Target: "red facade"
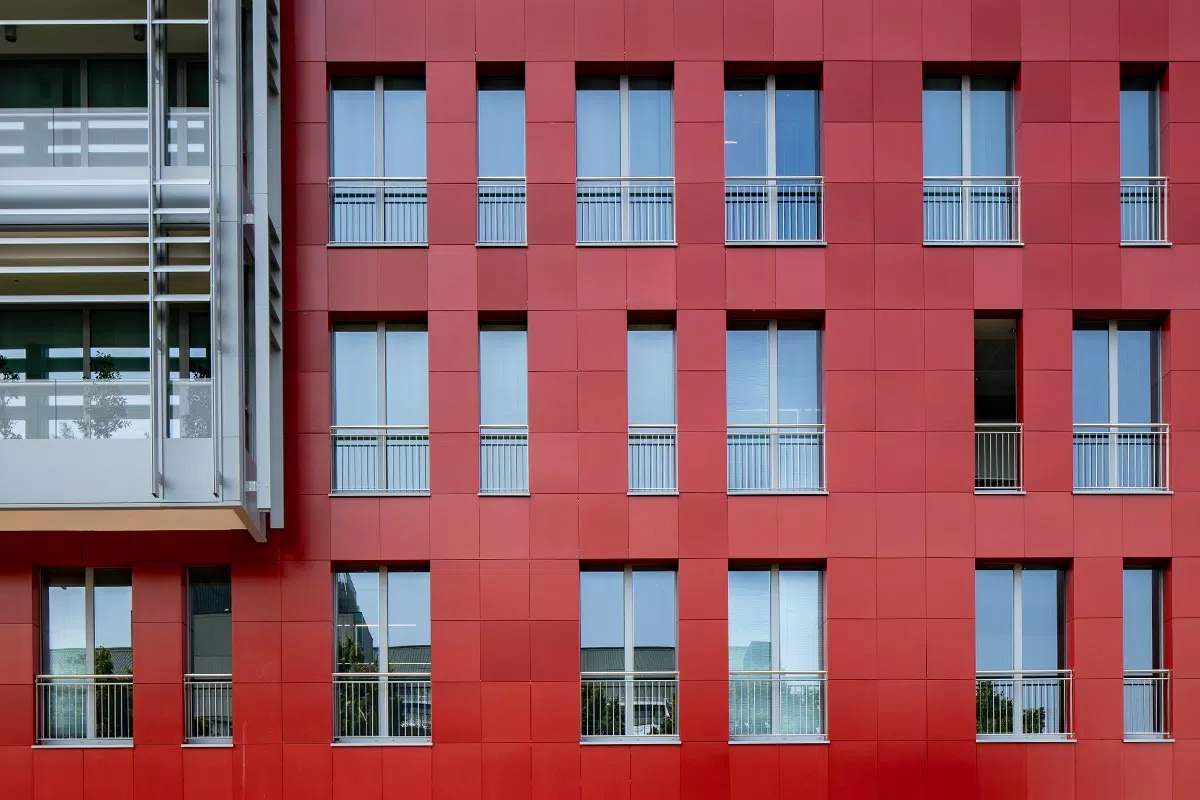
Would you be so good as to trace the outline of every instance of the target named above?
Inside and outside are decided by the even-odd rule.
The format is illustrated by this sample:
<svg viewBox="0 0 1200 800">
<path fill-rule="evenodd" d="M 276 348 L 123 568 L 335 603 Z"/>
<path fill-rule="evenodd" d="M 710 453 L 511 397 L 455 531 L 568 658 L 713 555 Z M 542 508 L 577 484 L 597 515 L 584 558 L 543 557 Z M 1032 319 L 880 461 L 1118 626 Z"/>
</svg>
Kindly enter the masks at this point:
<svg viewBox="0 0 1200 800">
<path fill-rule="evenodd" d="M 476 0 L 295 0 L 283 4 L 287 525 L 257 545 L 244 533 L 3 534 L 0 587 L 0 798 L 351 800 L 386 797 L 486 800 L 869 798 L 1158 800 L 1200 797 L 1200 280 L 1196 276 L 1200 207 L 1200 9 L 1188 0 Z M 723 233 L 723 62 L 815 66 L 821 73 L 827 247 L 726 248 Z M 339 564 L 429 564 L 432 586 L 434 740 L 432 746 L 331 746 L 332 570 Z M 677 247 L 578 248 L 574 238 L 576 63 L 665 65 L 674 79 Z M 729 312 L 823 315 L 828 496 L 731 497 L 726 494 L 725 327 Z M 728 744 L 727 572 L 730 562 L 824 564 L 827 569 L 828 744 Z M 581 746 L 579 722 L 579 563 L 677 564 L 680 744 Z M 429 248 L 328 248 L 328 75 L 388 73 L 401 63 L 422 65 L 428 81 Z M 330 497 L 330 330 L 334 321 L 428 317 L 432 496 Z M 39 664 L 38 570 L 54 566 L 132 566 L 136 717 L 133 748 L 35 747 L 33 676 Z M 1076 672 L 1074 743 L 976 743 L 974 573 L 977 561 L 1053 561 L 1067 567 L 1067 665 Z M 927 63 L 1016 74 L 1016 172 L 1021 176 L 1023 247 L 922 246 L 922 75 Z M 1171 495 L 1088 496 L 1071 493 L 1072 321 L 1078 314 L 1165 318 L 1163 416 L 1171 425 Z M 634 310 L 673 315 L 678 345 L 679 497 L 627 497 L 626 326 Z M 476 63 L 525 63 L 529 247 L 476 248 Z M 530 498 L 478 497 L 478 322 L 485 312 L 522 313 L 528 318 Z M 184 567 L 233 564 L 234 747 L 183 748 Z M 973 489 L 973 318 L 987 311 L 1019 312 L 1025 496 L 975 496 Z M 1167 565 L 1165 631 L 1173 685 L 1174 742 L 1122 742 L 1122 565 L 1132 559 Z M 1164 174 L 1170 177 L 1172 247 L 1120 247 L 1118 89 L 1123 62 L 1162 70 Z"/>
</svg>

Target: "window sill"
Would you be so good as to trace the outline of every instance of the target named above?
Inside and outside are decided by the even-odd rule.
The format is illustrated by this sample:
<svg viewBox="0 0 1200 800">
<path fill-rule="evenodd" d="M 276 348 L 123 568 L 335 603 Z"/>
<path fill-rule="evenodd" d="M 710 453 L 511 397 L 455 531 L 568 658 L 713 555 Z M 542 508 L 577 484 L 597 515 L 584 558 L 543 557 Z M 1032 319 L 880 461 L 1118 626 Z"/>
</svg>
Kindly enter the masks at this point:
<svg viewBox="0 0 1200 800">
<path fill-rule="evenodd" d="M 812 496 L 817 497 L 828 496 L 828 489 L 798 490 L 745 489 L 728 489 L 726 494 L 730 497 L 775 496 Z"/>
<path fill-rule="evenodd" d="M 999 241 L 924 241 L 921 243 L 927 247 L 1023 247 L 1024 242 L 1018 241 L 1005 242 Z"/>
<path fill-rule="evenodd" d="M 1004 734 L 992 735 L 977 735 L 976 743 L 1036 743 L 1073 744 L 1077 741 L 1072 735 L 1008 735 Z"/>
<path fill-rule="evenodd" d="M 729 745 L 763 745 L 791 744 L 827 745 L 830 743 L 828 737 L 824 736 L 784 735 L 765 735 L 761 736 L 746 736 L 730 737 Z"/>
<path fill-rule="evenodd" d="M 726 247 L 827 247 L 827 241 L 823 240 L 774 240 L 752 241 L 735 241 L 725 240 Z"/>
<path fill-rule="evenodd" d="M 1149 496 L 1169 496 L 1174 494 L 1173 490 L 1165 489 L 1146 489 L 1126 488 L 1104 489 L 1085 489 L 1073 488 L 1071 494 L 1085 496 L 1104 496 L 1108 495 L 1117 496 L 1126 495 Z"/>
<path fill-rule="evenodd" d="M 210 749 L 233 748 L 232 738 L 227 740 L 201 741 L 186 741 L 181 744 L 181 748 L 192 749 Z"/>
<path fill-rule="evenodd" d="M 346 491 L 334 491 L 329 493 L 329 498 L 352 497 L 393 497 L 397 498 L 412 497 L 420 498 L 425 497 L 430 497 L 430 491 L 416 492 L 367 491 L 354 492 Z"/>
<path fill-rule="evenodd" d="M 1022 489 L 984 489 L 976 488 L 973 493 L 978 496 L 1023 496 L 1027 494 L 1026 490 Z"/>
<path fill-rule="evenodd" d="M 530 491 L 498 491 L 478 492 L 477 496 L 481 498 L 495 497 L 502 498 L 509 497 L 526 498 L 530 497 Z"/>
<path fill-rule="evenodd" d="M 528 248 L 528 242 L 492 242 L 476 241 L 476 247 L 483 248 Z"/>
<path fill-rule="evenodd" d="M 1171 737 L 1139 736 L 1130 736 L 1126 735 L 1122 742 L 1127 743 L 1147 743 L 1151 744 L 1166 743 L 1174 743 L 1175 739 Z"/>
<path fill-rule="evenodd" d="M 627 496 L 632 497 L 660 497 L 664 496 L 671 497 L 676 497 L 680 495 L 678 489 L 670 490 L 627 490 Z"/>
<path fill-rule="evenodd" d="M 654 242 L 650 241 L 643 242 L 639 241 L 601 242 L 582 242 L 576 241 L 576 247 L 601 248 L 619 248 L 642 247 L 657 247 L 674 248 L 678 246 L 677 242 L 673 241 Z"/>
<path fill-rule="evenodd" d="M 413 737 L 401 738 L 384 738 L 338 741 L 331 742 L 331 747 L 428 747 L 432 745 L 432 737 Z"/>
<path fill-rule="evenodd" d="M 133 739 L 120 739 L 116 740 L 97 740 L 93 741 L 77 740 L 66 740 L 59 742 L 39 742 L 32 745 L 32 749 L 124 749 L 133 747 Z"/>
<path fill-rule="evenodd" d="M 1142 247 L 1161 248 L 1173 246 L 1171 241 L 1122 241 L 1120 244 L 1121 247 Z"/>
<path fill-rule="evenodd" d="M 352 249 L 375 248 L 429 248 L 429 242 L 329 242 L 326 246 L 330 249 Z"/>
<path fill-rule="evenodd" d="M 581 737 L 581 745 L 680 745 L 680 739 L 676 736 L 600 736 L 596 737 Z"/>
</svg>

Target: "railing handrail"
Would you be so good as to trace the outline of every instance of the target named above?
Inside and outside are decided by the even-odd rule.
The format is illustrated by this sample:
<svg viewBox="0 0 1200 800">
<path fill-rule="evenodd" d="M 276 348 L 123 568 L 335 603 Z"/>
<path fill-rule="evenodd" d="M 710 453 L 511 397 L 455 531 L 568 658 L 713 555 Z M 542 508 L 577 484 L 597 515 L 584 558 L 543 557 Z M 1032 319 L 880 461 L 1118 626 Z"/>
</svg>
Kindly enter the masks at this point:
<svg viewBox="0 0 1200 800">
<path fill-rule="evenodd" d="M 1130 181 L 1134 180 L 1145 181 L 1158 181 L 1165 182 L 1168 180 L 1168 176 L 1162 175 L 1155 175 L 1153 176 L 1120 176 L 1120 181 Z"/>
<path fill-rule="evenodd" d="M 430 672 L 334 672 L 331 677 L 336 680 L 343 679 L 364 679 L 396 678 L 427 679 L 431 678 L 431 672 Z"/>
<path fill-rule="evenodd" d="M 379 176 L 350 177 L 346 176 L 329 176 L 327 180 L 331 184 L 338 182 L 396 182 L 427 183 L 428 177 L 401 177 Z"/>
<path fill-rule="evenodd" d="M 724 181 L 761 180 L 769 181 L 776 180 L 800 180 L 823 181 L 823 175 L 765 175 L 763 176 L 726 176 Z"/>
<path fill-rule="evenodd" d="M 8 108 L 0 109 L 0 118 L 15 117 L 41 117 L 45 118 L 72 117 L 86 118 L 107 116 L 114 117 L 144 117 L 149 115 L 151 109 L 147 107 L 132 107 L 126 108 L 114 106 L 85 108 L 64 106 L 51 108 Z M 171 106 L 166 109 L 168 114 L 181 115 L 207 116 L 211 114 L 210 108 L 200 106 Z"/>
<path fill-rule="evenodd" d="M 1155 669 L 1133 670 L 1126 669 L 1124 672 L 1124 678 L 1164 678 L 1170 676 L 1171 669 Z"/>
<path fill-rule="evenodd" d="M 501 176 L 497 177 L 487 176 L 478 176 L 477 181 L 481 183 L 484 182 L 510 182 L 514 183 L 518 182 L 523 183 L 527 182 L 527 176 Z"/>
<path fill-rule="evenodd" d="M 609 177 L 595 176 L 577 176 L 577 182 L 600 181 L 608 181 L 612 182 L 619 181 L 641 181 L 674 182 L 674 176 L 659 176 L 655 177 L 649 176 L 613 176 Z"/>
<path fill-rule="evenodd" d="M 985 679 L 991 677 L 1049 677 L 1070 678 L 1073 673 L 1072 669 L 1048 669 L 1044 670 L 976 670 L 977 679 Z"/>
<path fill-rule="evenodd" d="M 400 430 L 429 431 L 429 424 L 419 425 L 379 424 L 381 425 L 330 425 L 331 434 L 344 430 Z"/>
<path fill-rule="evenodd" d="M 1119 429 L 1126 428 L 1153 429 L 1150 431 L 1141 431 L 1145 432 L 1169 431 L 1169 423 L 1161 422 L 1120 422 L 1118 423 L 1072 423 L 1073 429 L 1083 428 L 1094 429 Z"/>
<path fill-rule="evenodd" d="M 480 424 L 480 431 L 492 429 L 502 429 L 507 430 L 511 429 L 522 430 L 527 430 L 529 426 L 526 422 L 525 424 Z"/>
<path fill-rule="evenodd" d="M 730 429 L 751 428 L 757 429 L 762 428 L 774 429 L 779 428 L 812 429 L 825 429 L 825 423 L 728 423 L 726 427 Z"/>
<path fill-rule="evenodd" d="M 975 422 L 974 424 L 977 429 L 982 428 L 1014 428 L 1020 430 L 1023 426 L 1023 422 Z"/>
<path fill-rule="evenodd" d="M 35 676 L 35 681 L 39 681 L 52 682 L 56 680 L 90 680 L 94 679 L 107 680 L 126 682 L 131 682 L 134 676 L 131 674 L 117 675 L 103 674 L 40 674 Z"/>
<path fill-rule="evenodd" d="M 226 673 L 187 673 L 183 675 L 185 681 L 202 682 L 227 682 L 232 680 L 232 674 Z"/>
<path fill-rule="evenodd" d="M 664 423 L 660 424 L 646 423 L 631 423 L 627 426 L 632 430 L 637 429 L 662 429 L 677 430 L 678 426 L 677 423 Z"/>
<path fill-rule="evenodd" d="M 827 670 L 730 670 L 729 675 L 752 675 L 775 676 L 787 676 L 791 675 L 808 676 L 819 678 L 824 678 L 827 674 Z"/>
<path fill-rule="evenodd" d="M 989 180 L 996 181 L 1000 180 L 1011 181 L 1019 181 L 1021 176 L 1011 175 L 996 176 L 988 175 L 948 176 L 933 176 L 927 175 L 922 178 L 926 181 L 958 181 Z"/>
<path fill-rule="evenodd" d="M 660 676 L 662 680 L 678 679 L 680 673 L 677 671 L 611 671 L 589 672 L 580 672 L 581 679 L 624 677 L 653 676 Z"/>
</svg>

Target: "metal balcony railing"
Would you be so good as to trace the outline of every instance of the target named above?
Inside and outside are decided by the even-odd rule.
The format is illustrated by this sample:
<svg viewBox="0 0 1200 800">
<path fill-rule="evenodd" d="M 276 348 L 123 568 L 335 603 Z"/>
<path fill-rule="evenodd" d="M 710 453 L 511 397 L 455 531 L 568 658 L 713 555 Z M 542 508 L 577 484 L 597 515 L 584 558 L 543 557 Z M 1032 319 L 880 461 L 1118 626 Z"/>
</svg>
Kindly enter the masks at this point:
<svg viewBox="0 0 1200 800">
<path fill-rule="evenodd" d="M 1072 734 L 1073 698 L 1072 674 L 1070 670 L 1019 671 L 981 671 L 977 673 L 977 737 L 984 738 L 1030 737 L 1039 738 L 1070 738 Z"/>
<path fill-rule="evenodd" d="M 480 494 L 493 495 L 527 495 L 529 491 L 528 477 L 529 465 L 529 438 L 527 425 L 480 425 Z"/>
<path fill-rule="evenodd" d="M 973 176 L 933 177 L 927 176 L 924 180 L 924 240 L 926 244 L 1012 244 L 1021 242 L 1020 219 L 1020 178 L 1010 176 Z"/>
<path fill-rule="evenodd" d="M 826 676 L 824 671 L 731 671 L 729 679 L 729 715 L 731 740 L 747 739 L 751 740 L 762 737 L 800 737 L 822 740 L 826 738 Z"/>
<path fill-rule="evenodd" d="M 190 743 L 231 742 L 233 734 L 232 674 L 185 674 L 184 681 L 186 712 L 186 740 Z"/>
<path fill-rule="evenodd" d="M 975 423 L 975 492 L 1018 492 L 1023 490 L 1023 440 L 1021 423 Z"/>
<path fill-rule="evenodd" d="M 527 209 L 526 178 L 480 178 L 478 182 L 478 243 L 489 245 L 523 245 L 527 243 Z"/>
<path fill-rule="evenodd" d="M 1163 669 L 1150 670 L 1126 670 L 1124 676 L 1124 736 L 1129 739 L 1156 739 L 1169 738 L 1171 734 L 1170 715 L 1170 671 Z"/>
<path fill-rule="evenodd" d="M 819 243 L 823 241 L 823 177 L 818 176 L 774 177 L 727 177 L 725 191 L 726 240 L 728 244 L 768 244 Z"/>
<path fill-rule="evenodd" d="M 581 674 L 581 736 L 583 741 L 619 738 L 648 739 L 678 739 L 678 672 L 594 672 Z"/>
<path fill-rule="evenodd" d="M 821 424 L 738 424 L 728 426 L 727 447 L 728 490 L 730 494 L 808 493 L 825 492 L 825 426 Z"/>
<path fill-rule="evenodd" d="M 38 675 L 35 679 L 37 707 L 37 742 L 42 743 L 74 743 L 92 741 L 131 740 L 133 735 L 133 684 L 131 675 L 81 675 Z"/>
<path fill-rule="evenodd" d="M 429 494 L 429 428 L 425 426 L 402 425 L 364 426 L 343 426 L 331 426 L 332 462 L 332 494 L 380 493 L 414 495 Z"/>
<path fill-rule="evenodd" d="M 1167 177 L 1122 177 L 1120 193 L 1121 237 L 1122 244 L 1164 244 L 1169 242 L 1167 231 Z"/>
<path fill-rule="evenodd" d="M 428 192 L 426 178 L 401 178 L 367 177 L 356 178 L 330 177 L 329 181 L 330 203 L 330 224 L 329 235 L 331 244 L 355 244 L 427 245 L 428 241 Z"/>
<path fill-rule="evenodd" d="M 677 470 L 677 425 L 629 425 L 629 493 L 642 495 L 673 494 L 678 493 Z"/>
<path fill-rule="evenodd" d="M 432 723 L 431 702 L 431 681 L 428 673 L 335 673 L 333 677 L 334 693 L 334 740 L 340 742 L 388 739 L 411 740 L 428 740 L 431 736 Z"/>
<path fill-rule="evenodd" d="M 1169 490 L 1169 425 L 1161 423 L 1077 424 L 1073 425 L 1073 456 L 1074 490 L 1078 492 L 1108 492 L 1123 493 L 1164 492 Z"/>
<path fill-rule="evenodd" d="M 115 167 L 147 167 L 149 155 L 149 113 L 147 109 L 111 108 L 63 108 L 41 109 L 0 109 L 0 168 Z M 171 167 L 209 167 L 209 109 L 184 107 L 167 110 L 164 164 Z"/>
<path fill-rule="evenodd" d="M 577 181 L 577 243 L 582 244 L 669 244 L 675 241 L 675 189 L 673 177 L 615 177 L 607 178 L 579 177 Z"/>
</svg>

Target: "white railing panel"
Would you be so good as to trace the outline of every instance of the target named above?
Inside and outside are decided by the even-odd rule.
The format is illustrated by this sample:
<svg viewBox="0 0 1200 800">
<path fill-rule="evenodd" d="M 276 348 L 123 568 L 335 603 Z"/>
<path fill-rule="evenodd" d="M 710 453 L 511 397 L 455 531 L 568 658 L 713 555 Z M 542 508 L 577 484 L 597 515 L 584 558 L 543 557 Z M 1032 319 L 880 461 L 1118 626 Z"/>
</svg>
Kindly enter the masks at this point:
<svg viewBox="0 0 1200 800">
<path fill-rule="evenodd" d="M 826 685 L 824 672 L 816 671 L 797 672 L 777 671 L 735 671 L 730 673 L 729 694 L 730 739 L 778 736 L 826 738 Z"/>
<path fill-rule="evenodd" d="M 478 182 L 478 240 L 479 244 L 520 245 L 527 243 L 527 199 L 526 180 L 522 178 L 480 178 Z"/>
<path fill-rule="evenodd" d="M 232 675 L 189 674 L 184 676 L 186 740 L 190 742 L 229 741 L 233 735 Z"/>
<path fill-rule="evenodd" d="M 679 734 L 678 721 L 678 674 L 657 672 L 601 672 L 581 674 L 581 735 L 583 740 L 616 737 L 659 738 L 677 738 Z"/>
<path fill-rule="evenodd" d="M 728 490 L 730 494 L 787 493 L 819 493 L 825 491 L 825 426 L 821 424 L 729 425 L 727 437 Z"/>
<path fill-rule="evenodd" d="M 813 243 L 823 241 L 823 178 L 819 176 L 795 177 L 726 177 L 725 198 L 726 238 L 727 243 Z"/>
<path fill-rule="evenodd" d="M 1023 490 L 1023 468 L 1022 423 L 975 423 L 975 488 L 977 492 L 1013 492 Z"/>
<path fill-rule="evenodd" d="M 1122 177 L 1120 193 L 1121 239 L 1124 244 L 1159 244 L 1168 242 L 1167 225 L 1167 177 Z"/>
<path fill-rule="evenodd" d="M 334 693 L 334 740 L 339 741 L 394 739 L 429 739 L 432 729 L 431 680 L 427 674 L 389 673 L 338 673 L 333 675 Z"/>
<path fill-rule="evenodd" d="M 480 494 L 509 495 L 524 495 L 529 493 L 528 473 L 529 467 L 529 438 L 527 425 L 482 425 L 480 431 Z"/>
<path fill-rule="evenodd" d="M 336 244 L 398 244 L 423 245 L 428 243 L 428 199 L 427 180 L 423 178 L 368 178 L 330 178 L 330 242 Z"/>
<path fill-rule="evenodd" d="M 1170 671 L 1159 670 L 1126 671 L 1124 677 L 1124 732 L 1126 738 L 1143 738 L 1156 739 L 1167 738 L 1171 735 L 1170 714 Z"/>
<path fill-rule="evenodd" d="M 629 494 L 674 494 L 678 492 L 677 471 L 677 431 L 675 425 L 631 425 L 629 431 Z"/>
<path fill-rule="evenodd" d="M 1046 671 L 989 671 L 977 673 L 977 736 L 982 737 L 1030 737 L 1067 738 L 1072 735 L 1073 699 L 1072 676 L 1070 670 L 1050 670 Z"/>
<path fill-rule="evenodd" d="M 1169 490 L 1169 425 L 1159 423 L 1088 424 L 1076 423 L 1073 427 L 1073 458 L 1074 490 L 1079 491 L 1104 492 L 1152 492 Z"/>
<path fill-rule="evenodd" d="M 107 167 L 144 167 L 148 166 L 149 118 L 147 109 L 111 108 L 53 108 L 49 109 L 0 109 L 0 168 Z M 166 166 L 205 167 L 209 165 L 208 140 L 209 112 L 207 108 L 168 108 L 166 121 L 164 162 Z"/>
<path fill-rule="evenodd" d="M 675 193 L 674 178 L 661 177 L 651 178 L 618 177 L 610 178 L 582 178 L 577 178 L 577 241 L 582 244 L 636 244 L 673 243 L 675 238 Z"/>
<path fill-rule="evenodd" d="M 332 493 L 375 493 L 420 495 L 429 494 L 429 430 L 427 426 L 331 426 L 332 460 Z"/>
<path fill-rule="evenodd" d="M 35 680 L 37 707 L 37 739 L 39 743 L 73 742 L 99 740 L 130 740 L 133 735 L 133 684 L 131 675 L 38 675 Z"/>
<path fill-rule="evenodd" d="M 925 243 L 972 244 L 999 244 L 1020 242 L 1020 178 L 1007 176 L 959 176 L 955 177 L 925 177 L 924 182 L 923 219 Z"/>
</svg>

